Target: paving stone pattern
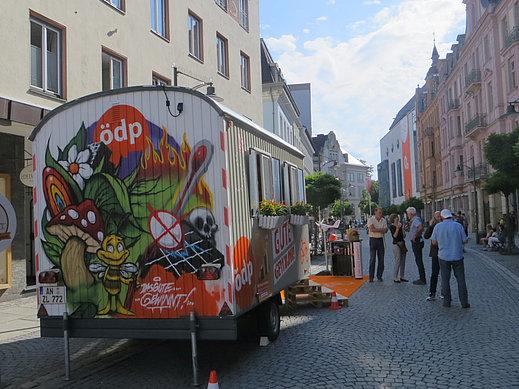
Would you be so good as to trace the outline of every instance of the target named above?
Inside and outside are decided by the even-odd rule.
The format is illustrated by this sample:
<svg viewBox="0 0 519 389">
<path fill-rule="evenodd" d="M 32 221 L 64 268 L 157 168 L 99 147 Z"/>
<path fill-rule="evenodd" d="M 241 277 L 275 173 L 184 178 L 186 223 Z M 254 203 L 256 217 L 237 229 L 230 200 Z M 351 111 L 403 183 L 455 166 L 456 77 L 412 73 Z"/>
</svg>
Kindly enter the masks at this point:
<svg viewBox="0 0 519 389">
<path fill-rule="evenodd" d="M 466 275 L 471 309 L 461 309 L 457 293 L 456 283 L 452 281 L 453 300 L 451 308 L 442 307 L 441 299 L 427 302 L 428 286 L 419 286 L 408 283 L 396 284 L 392 282 L 393 255 L 387 250 L 384 282 L 366 283 L 349 298 L 349 307 L 336 311 L 314 308 L 309 305 L 299 305 L 297 311 L 282 311 L 282 332 L 279 339 L 266 347 L 250 342 L 198 342 L 201 387 L 207 387 L 210 370 L 216 370 L 220 389 L 329 388 L 519 388 L 519 342 L 518 337 L 519 277 L 510 271 L 510 266 L 497 262 L 499 254 L 481 252 L 478 246 L 468 243 L 466 257 Z M 192 381 L 191 349 L 189 342 L 91 339 L 72 339 L 70 343 L 72 359 L 72 381 L 64 381 L 63 339 L 41 338 L 35 332 L 0 344 L 2 382 L 10 382 L 9 388 L 94 388 L 99 387 L 122 388 L 190 388 Z M 410 251 L 407 256 L 406 277 L 411 281 L 419 278 L 413 255 Z M 366 235 L 362 232 L 364 273 L 368 270 L 369 255 Z M 424 259 L 429 282 L 431 264 L 426 243 Z M 323 258 L 315 258 L 312 271 L 323 269 Z M 519 261 L 519 255 L 507 261 Z"/>
</svg>

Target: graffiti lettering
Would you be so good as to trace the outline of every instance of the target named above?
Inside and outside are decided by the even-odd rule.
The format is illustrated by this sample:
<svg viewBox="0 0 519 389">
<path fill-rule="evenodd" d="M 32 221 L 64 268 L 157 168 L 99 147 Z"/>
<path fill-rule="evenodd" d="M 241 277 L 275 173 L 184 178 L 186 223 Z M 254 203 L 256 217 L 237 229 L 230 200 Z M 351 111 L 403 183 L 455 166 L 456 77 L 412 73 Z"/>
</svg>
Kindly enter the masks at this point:
<svg viewBox="0 0 519 389">
<path fill-rule="evenodd" d="M 106 128 L 104 124 L 99 127 L 103 130 L 100 134 L 100 140 L 107 145 L 108 145 L 115 139 L 116 142 L 120 142 L 128 140 L 128 133 L 130 137 L 130 144 L 135 144 L 135 139 L 139 137 L 142 133 L 142 126 L 139 122 L 129 123 L 128 128 L 127 128 L 125 119 L 121 119 L 121 126 L 117 126 L 113 132 L 109 128 L 110 124 L 106 122 Z"/>
<path fill-rule="evenodd" d="M 281 258 L 274 266 L 274 272 L 275 282 L 276 282 L 285 274 L 288 269 L 295 261 L 296 256 L 295 255 L 295 249 L 293 245 Z"/>
<path fill-rule="evenodd" d="M 162 294 L 146 293 L 141 295 L 140 302 L 141 306 L 142 306 L 153 311 L 158 309 L 162 312 L 163 309 L 175 309 L 173 310 L 183 309 L 187 307 L 194 306 L 194 301 L 190 301 L 196 290 L 195 286 L 189 293 L 173 294 Z"/>
<path fill-rule="evenodd" d="M 287 220 L 282 227 L 276 229 L 274 233 L 274 245 L 275 255 L 277 255 L 283 251 L 286 247 L 292 243 L 292 234 L 291 225 Z"/>
<path fill-rule="evenodd" d="M 235 269 L 235 287 L 237 291 L 240 291 L 243 286 L 247 284 L 252 285 L 253 266 L 251 262 L 246 261 L 240 273 L 238 269 Z"/>
</svg>

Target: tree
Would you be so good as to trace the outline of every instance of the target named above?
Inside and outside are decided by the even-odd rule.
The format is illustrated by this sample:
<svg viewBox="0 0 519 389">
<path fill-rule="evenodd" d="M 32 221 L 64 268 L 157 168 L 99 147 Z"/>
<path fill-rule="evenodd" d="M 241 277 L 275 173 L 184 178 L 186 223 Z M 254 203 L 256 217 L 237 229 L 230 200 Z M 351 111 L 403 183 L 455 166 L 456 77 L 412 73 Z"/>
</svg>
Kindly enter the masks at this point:
<svg viewBox="0 0 519 389">
<path fill-rule="evenodd" d="M 415 197 L 410 197 L 410 198 L 406 200 L 401 204 L 399 206 L 400 213 L 405 213 L 407 208 L 409 207 L 413 207 L 418 211 L 424 209 L 424 205 L 422 200 Z"/>
<path fill-rule="evenodd" d="M 373 177 L 374 167 L 371 165 L 367 165 L 367 161 L 365 160 L 359 159 L 360 162 L 368 167 L 367 172 L 367 176 L 371 177 L 372 175 Z"/>
<path fill-rule="evenodd" d="M 371 186 L 370 191 L 371 197 L 371 201 L 377 203 L 379 202 L 379 185 L 378 181 L 374 180 L 376 181 L 371 181 Z"/>
<path fill-rule="evenodd" d="M 517 128 L 510 133 L 497 134 L 497 133 L 490 134 L 485 142 L 484 149 L 485 158 L 496 171 L 488 177 L 482 188 L 490 194 L 501 193 L 504 195 L 506 201 L 507 225 L 507 252 L 512 253 L 515 246 L 513 232 L 508 219 L 510 214 L 509 195 L 519 188 L 519 178 L 518 174 L 519 168 L 519 128 Z"/>
<path fill-rule="evenodd" d="M 341 185 L 340 181 L 336 179 L 336 177 L 330 174 L 326 174 L 318 171 L 317 173 L 309 175 L 305 178 L 307 200 L 314 208 L 320 207 L 323 209 L 341 198 Z"/>
<path fill-rule="evenodd" d="M 354 210 L 352 205 L 346 201 L 338 201 L 334 203 L 332 210 L 330 214 L 335 217 L 340 217 L 350 215 L 352 214 Z"/>
<path fill-rule="evenodd" d="M 401 210 L 399 206 L 400 205 L 398 205 L 393 204 L 383 209 L 383 214 L 387 216 L 391 215 L 392 214 L 398 214 L 398 215 L 402 214 Z"/>
</svg>

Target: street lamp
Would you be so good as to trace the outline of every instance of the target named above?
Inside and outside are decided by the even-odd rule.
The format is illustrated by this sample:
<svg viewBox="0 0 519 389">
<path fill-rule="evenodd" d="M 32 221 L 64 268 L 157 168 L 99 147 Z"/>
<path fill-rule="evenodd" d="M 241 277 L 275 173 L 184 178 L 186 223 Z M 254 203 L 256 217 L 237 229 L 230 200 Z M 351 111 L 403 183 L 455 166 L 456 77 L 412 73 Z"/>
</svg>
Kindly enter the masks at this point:
<svg viewBox="0 0 519 389">
<path fill-rule="evenodd" d="M 179 71 L 177 67 L 173 65 L 173 86 L 178 86 L 178 75 L 180 74 L 192 79 L 200 82 L 201 84 L 195 86 L 189 89 L 194 90 L 202 87 L 207 86 L 206 95 L 214 100 L 218 102 L 222 102 L 225 100 L 220 96 L 216 95 L 212 80 L 208 81 L 205 81 L 186 73 Z"/>
<path fill-rule="evenodd" d="M 475 233 L 476 245 L 479 241 L 478 230 L 479 230 L 478 209 L 477 197 L 476 182 L 476 178 L 475 163 L 474 156 L 470 158 L 472 167 L 465 165 L 463 162 L 467 162 L 468 161 L 464 161 L 458 165 L 455 171 L 454 172 L 456 173 L 463 172 L 463 167 L 467 167 L 469 170 L 469 174 L 471 170 L 472 171 L 473 177 L 474 197 L 475 211 Z"/>
</svg>

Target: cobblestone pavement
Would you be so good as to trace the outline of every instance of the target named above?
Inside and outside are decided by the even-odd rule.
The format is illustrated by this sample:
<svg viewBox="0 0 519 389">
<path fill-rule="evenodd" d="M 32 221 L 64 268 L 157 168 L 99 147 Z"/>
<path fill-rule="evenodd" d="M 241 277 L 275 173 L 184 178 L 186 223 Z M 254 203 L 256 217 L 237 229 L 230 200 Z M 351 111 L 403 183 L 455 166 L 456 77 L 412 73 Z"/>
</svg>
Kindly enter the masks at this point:
<svg viewBox="0 0 519 389">
<path fill-rule="evenodd" d="M 199 342 L 198 346 L 201 387 L 206 388 L 210 370 L 216 370 L 220 389 L 320 388 L 519 388 L 519 344 L 518 337 L 519 279 L 517 269 L 519 255 L 505 257 L 495 253 L 482 252 L 478 246 L 468 243 L 466 257 L 466 275 L 471 309 L 461 309 L 454 280 L 452 308 L 443 308 L 440 300 L 427 302 L 428 286 L 419 286 L 408 283 L 396 284 L 391 281 L 393 258 L 391 251 L 386 251 L 385 282 L 366 283 L 349 298 L 349 307 L 336 311 L 300 305 L 296 311 L 282 311 L 282 332 L 278 340 L 264 348 L 252 342 Z M 64 381 L 63 339 L 38 338 L 38 331 L 29 331 L 18 337 L 0 341 L 0 368 L 3 384 L 10 388 L 93 388 L 103 386 L 113 388 L 192 388 L 191 348 L 189 342 L 88 339 L 71 339 L 72 381 Z M 413 253 L 407 253 L 406 278 L 412 281 L 418 278 Z M 323 257 L 317 257 L 311 266 L 314 273 L 324 268 Z M 367 240 L 363 244 L 363 261 L 365 275 L 369 260 Z M 431 265 L 426 242 L 424 261 L 429 278 Z"/>
</svg>

